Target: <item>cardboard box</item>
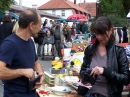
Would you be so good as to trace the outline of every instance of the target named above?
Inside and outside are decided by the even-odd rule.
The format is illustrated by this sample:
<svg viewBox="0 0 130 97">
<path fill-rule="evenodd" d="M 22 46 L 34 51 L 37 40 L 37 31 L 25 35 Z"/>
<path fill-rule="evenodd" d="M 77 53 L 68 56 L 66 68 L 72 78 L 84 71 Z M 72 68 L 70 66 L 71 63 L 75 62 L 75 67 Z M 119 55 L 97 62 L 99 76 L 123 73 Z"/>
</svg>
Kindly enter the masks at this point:
<svg viewBox="0 0 130 97">
<path fill-rule="evenodd" d="M 51 74 L 59 74 L 61 70 L 59 68 L 58 70 L 52 69 L 51 72 Z"/>
<path fill-rule="evenodd" d="M 78 48 L 78 46 L 83 47 L 84 47 L 84 45 L 88 46 L 90 44 L 87 42 L 83 43 L 72 43 L 72 48 Z"/>
</svg>

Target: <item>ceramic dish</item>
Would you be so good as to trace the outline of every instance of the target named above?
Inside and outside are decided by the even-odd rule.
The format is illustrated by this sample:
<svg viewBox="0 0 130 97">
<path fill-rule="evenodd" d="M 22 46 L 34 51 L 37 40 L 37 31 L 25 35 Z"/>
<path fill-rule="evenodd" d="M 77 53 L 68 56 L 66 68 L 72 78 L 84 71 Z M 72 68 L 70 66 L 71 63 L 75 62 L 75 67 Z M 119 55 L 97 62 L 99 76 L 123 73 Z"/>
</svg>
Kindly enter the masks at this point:
<svg viewBox="0 0 130 97">
<path fill-rule="evenodd" d="M 64 95 L 71 92 L 73 89 L 71 87 L 63 86 L 55 86 L 57 87 L 53 87 L 51 88 L 53 92 L 57 95 Z"/>
</svg>

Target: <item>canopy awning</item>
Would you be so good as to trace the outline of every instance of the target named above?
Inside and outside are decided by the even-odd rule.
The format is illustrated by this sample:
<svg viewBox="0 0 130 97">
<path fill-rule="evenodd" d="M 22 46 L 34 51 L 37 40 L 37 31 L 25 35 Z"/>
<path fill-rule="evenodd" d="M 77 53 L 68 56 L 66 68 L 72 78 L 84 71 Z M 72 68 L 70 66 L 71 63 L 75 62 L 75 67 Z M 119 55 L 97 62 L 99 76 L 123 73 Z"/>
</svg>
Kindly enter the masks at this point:
<svg viewBox="0 0 130 97">
<path fill-rule="evenodd" d="M 4 16 L 5 14 L 6 13 L 0 10 L 0 18 L 1 20 Z"/>
<path fill-rule="evenodd" d="M 61 19 L 54 19 L 57 20 L 55 21 L 60 20 L 60 22 L 66 21 L 67 22 L 77 22 L 77 20 L 68 20 L 64 18 L 59 18 Z"/>
<path fill-rule="evenodd" d="M 130 11 L 127 15 L 127 19 L 130 19 Z"/>
<path fill-rule="evenodd" d="M 19 16 L 16 14 L 12 12 L 7 13 L 13 18 L 11 19 L 19 19 Z M 0 19 L 2 19 L 6 13 L 0 10 Z"/>
<path fill-rule="evenodd" d="M 9 12 L 9 13 L 12 17 L 12 19 L 17 19 L 18 21 L 19 17 L 17 14 L 16 14 L 12 12 Z"/>
</svg>

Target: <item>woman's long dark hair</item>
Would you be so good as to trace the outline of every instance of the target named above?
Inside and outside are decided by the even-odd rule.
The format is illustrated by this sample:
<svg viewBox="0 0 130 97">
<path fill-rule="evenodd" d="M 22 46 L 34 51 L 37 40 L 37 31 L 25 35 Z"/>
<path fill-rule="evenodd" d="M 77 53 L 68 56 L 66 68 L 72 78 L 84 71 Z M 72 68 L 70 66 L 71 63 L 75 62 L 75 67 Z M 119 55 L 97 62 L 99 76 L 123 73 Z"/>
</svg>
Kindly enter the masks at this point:
<svg viewBox="0 0 130 97">
<path fill-rule="evenodd" d="M 54 29 L 60 29 L 60 25 L 56 25 L 56 28 Z"/>
<path fill-rule="evenodd" d="M 105 35 L 107 35 L 106 31 L 110 31 L 111 29 L 112 27 L 113 29 L 112 24 L 109 18 L 102 16 L 98 18 L 95 22 L 92 27 L 92 31 L 96 34 Z M 112 39 L 112 41 L 115 41 L 115 38 L 113 33 L 112 32 L 110 39 Z"/>
<path fill-rule="evenodd" d="M 43 24 L 43 28 L 47 23 L 47 20 L 46 18 Z"/>
</svg>

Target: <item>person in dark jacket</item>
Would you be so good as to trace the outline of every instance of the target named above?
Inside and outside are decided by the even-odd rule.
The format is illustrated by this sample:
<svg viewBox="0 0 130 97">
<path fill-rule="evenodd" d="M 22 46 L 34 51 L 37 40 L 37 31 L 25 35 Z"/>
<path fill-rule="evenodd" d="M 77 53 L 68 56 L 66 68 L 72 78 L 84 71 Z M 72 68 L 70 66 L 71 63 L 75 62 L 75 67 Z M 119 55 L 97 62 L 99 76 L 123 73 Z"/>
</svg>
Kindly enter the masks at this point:
<svg viewBox="0 0 130 97">
<path fill-rule="evenodd" d="M 93 32 L 94 32 L 96 36 L 96 40 L 94 44 L 89 45 L 86 49 L 84 53 L 83 63 L 80 71 L 81 79 L 83 80 L 85 74 L 88 67 L 89 68 L 93 70 L 88 75 L 89 79 L 91 76 L 95 77 L 96 80 L 95 79 L 95 84 L 91 84 L 91 82 L 86 82 L 86 84 L 85 85 L 92 85 L 92 87 L 91 89 L 87 90 L 86 91 L 86 95 L 91 95 L 94 97 L 122 97 L 123 84 L 124 85 L 128 85 L 129 83 L 129 76 L 130 78 L 129 71 L 129 64 L 124 48 L 115 44 L 113 34 L 112 35 L 113 30 L 111 22 L 108 17 L 99 17 L 95 22 L 92 28 L 93 28 Z M 98 76 L 96 77 L 94 76 Z"/>
<path fill-rule="evenodd" d="M 128 35 L 127 31 L 127 27 L 123 27 L 122 29 L 123 33 L 123 43 L 127 43 L 128 41 L 128 37 L 127 33 Z"/>
<path fill-rule="evenodd" d="M 121 39 L 122 35 L 121 33 L 121 29 L 119 29 L 121 28 L 117 29 L 117 31 L 119 38 L 119 43 L 121 43 Z"/>
<path fill-rule="evenodd" d="M 88 26 L 83 22 L 85 21 L 80 20 L 80 23 L 77 24 L 76 27 L 77 34 L 84 34 L 88 33 Z"/>
<path fill-rule="evenodd" d="M 54 31 L 54 37 L 56 50 L 58 57 L 62 58 L 60 57 L 62 57 L 61 51 L 62 47 L 61 49 L 62 42 L 62 38 L 61 40 L 62 36 L 61 38 L 62 34 L 61 36 L 62 32 L 61 34 L 61 29 L 59 24 L 57 24 Z"/>
<path fill-rule="evenodd" d="M 12 34 L 13 26 L 14 26 L 12 22 L 11 21 L 11 16 L 9 14 L 5 14 L 3 18 L 3 24 L 0 25 L 0 43 L 7 37 L 11 34 Z"/>
<path fill-rule="evenodd" d="M 43 40 L 45 36 L 43 31 L 40 29 L 38 33 L 38 37 L 34 38 L 35 43 L 38 43 L 37 51 L 37 55 L 40 56 L 41 56 L 42 49 L 40 48 L 42 48 Z"/>
<path fill-rule="evenodd" d="M 69 25 L 65 25 L 64 30 L 64 35 L 66 36 L 65 40 L 67 41 L 65 42 L 72 42 L 71 35 L 71 29 Z M 65 33 L 66 33 L 66 34 L 65 35 Z"/>
</svg>

